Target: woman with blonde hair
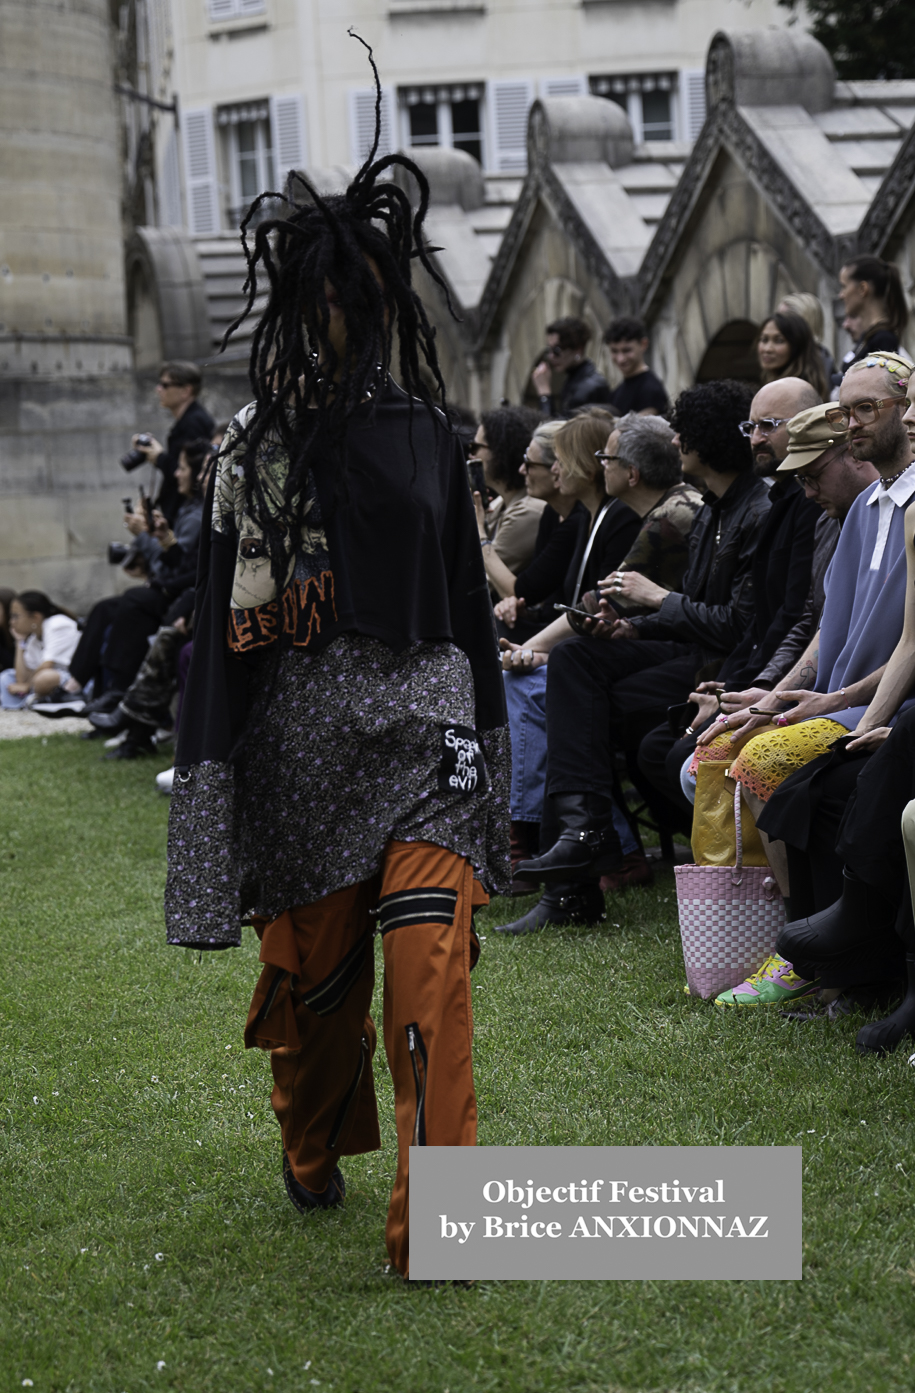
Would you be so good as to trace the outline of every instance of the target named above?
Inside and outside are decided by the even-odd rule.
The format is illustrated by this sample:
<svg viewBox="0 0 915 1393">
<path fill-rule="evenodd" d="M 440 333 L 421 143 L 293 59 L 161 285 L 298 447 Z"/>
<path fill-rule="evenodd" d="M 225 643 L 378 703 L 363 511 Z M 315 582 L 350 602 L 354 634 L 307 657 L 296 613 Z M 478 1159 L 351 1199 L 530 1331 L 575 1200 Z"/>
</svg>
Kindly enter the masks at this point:
<svg viewBox="0 0 915 1393">
<path fill-rule="evenodd" d="M 777 313 L 794 313 L 804 319 L 810 329 L 823 361 L 823 368 L 827 386 L 837 384 L 839 380 L 833 355 L 823 342 L 825 326 L 822 304 L 816 295 L 808 292 L 795 292 L 785 296 L 775 309 Z"/>
</svg>

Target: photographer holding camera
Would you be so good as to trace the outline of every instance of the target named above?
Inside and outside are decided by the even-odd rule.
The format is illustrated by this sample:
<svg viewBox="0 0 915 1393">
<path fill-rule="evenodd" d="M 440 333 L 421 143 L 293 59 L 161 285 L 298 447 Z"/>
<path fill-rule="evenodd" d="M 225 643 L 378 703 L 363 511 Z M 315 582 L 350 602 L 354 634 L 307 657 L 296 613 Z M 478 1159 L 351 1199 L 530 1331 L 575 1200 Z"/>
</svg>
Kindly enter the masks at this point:
<svg viewBox="0 0 915 1393">
<path fill-rule="evenodd" d="M 159 404 L 173 416 L 174 422 L 164 448 L 152 434 L 137 434 L 132 439 L 132 449 L 120 459 L 122 467 L 129 473 L 148 461 L 160 472 L 161 480 L 157 501 L 159 509 L 169 524 L 174 524 L 181 500 L 176 480 L 180 452 L 190 443 L 204 437 L 210 440 L 215 430 L 214 420 L 198 399 L 202 384 L 202 375 L 193 362 L 176 360 L 164 363 L 160 370 L 156 390 Z"/>
<path fill-rule="evenodd" d="M 149 638 L 157 631 L 172 601 L 195 583 L 205 488 L 215 451 L 208 438 L 191 441 L 181 450 L 175 477 L 180 506 L 172 527 L 161 510 L 155 509 L 141 496 L 136 510 L 125 511 L 124 523 L 134 538 L 134 550 L 147 569 L 147 583 L 99 601 L 90 612 L 69 668 L 68 680 L 34 709 L 50 717 L 81 712 L 86 703 L 82 693 L 90 679 L 94 684 L 93 700 L 104 690 L 127 691 L 147 653 Z"/>
</svg>

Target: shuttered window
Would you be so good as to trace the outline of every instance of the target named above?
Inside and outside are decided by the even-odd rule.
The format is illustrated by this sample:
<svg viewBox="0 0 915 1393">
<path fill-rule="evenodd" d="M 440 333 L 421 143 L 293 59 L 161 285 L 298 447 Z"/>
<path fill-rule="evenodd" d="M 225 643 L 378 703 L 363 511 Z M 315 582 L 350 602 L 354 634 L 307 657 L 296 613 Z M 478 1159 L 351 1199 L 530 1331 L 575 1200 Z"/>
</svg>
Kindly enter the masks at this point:
<svg viewBox="0 0 915 1393">
<path fill-rule="evenodd" d="M 683 119 L 683 138 L 689 141 L 695 141 L 698 137 L 706 117 L 705 69 L 681 70 L 681 83 Z"/>
<path fill-rule="evenodd" d="M 371 149 L 375 131 L 375 109 L 376 95 L 374 89 L 351 89 L 349 94 L 351 159 L 354 164 L 361 165 Z M 381 129 L 377 155 L 381 156 L 392 152 L 394 148 L 395 112 L 395 101 L 393 89 L 386 87 L 382 88 Z"/>
<path fill-rule="evenodd" d="M 539 97 L 546 98 L 587 95 L 588 91 L 587 79 L 583 74 L 559 77 L 545 78 L 539 80 Z"/>
<path fill-rule="evenodd" d="M 277 178 L 282 186 L 290 170 L 302 171 L 307 163 L 303 98 L 298 95 L 283 95 L 271 99 L 272 141 Z"/>
<path fill-rule="evenodd" d="M 264 14 L 266 10 L 266 0 L 208 0 L 208 10 L 210 21 L 216 23 L 244 17 Z"/>
<path fill-rule="evenodd" d="M 202 107 L 184 111 L 182 125 L 183 131 L 188 218 L 189 231 L 195 235 L 214 235 L 220 231 L 220 215 L 212 108 Z"/>
<path fill-rule="evenodd" d="M 533 99 L 533 83 L 529 80 L 499 80 L 488 83 L 488 102 L 491 136 L 489 148 L 491 166 L 494 172 L 523 173 L 527 167 L 527 118 Z"/>
</svg>

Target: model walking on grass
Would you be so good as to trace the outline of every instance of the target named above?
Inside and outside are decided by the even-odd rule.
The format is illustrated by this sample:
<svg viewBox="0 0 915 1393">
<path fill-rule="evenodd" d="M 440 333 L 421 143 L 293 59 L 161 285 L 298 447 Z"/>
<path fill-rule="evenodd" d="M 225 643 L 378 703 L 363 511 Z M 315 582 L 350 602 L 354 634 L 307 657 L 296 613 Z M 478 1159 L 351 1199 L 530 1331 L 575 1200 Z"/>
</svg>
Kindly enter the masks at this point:
<svg viewBox="0 0 915 1393">
<path fill-rule="evenodd" d="M 339 1159 L 380 1147 L 372 1067 L 376 1036 L 369 1010 L 374 980 L 373 934 L 383 937 L 385 1046 L 395 1091 L 399 1160 L 385 1233 L 395 1269 L 408 1276 L 408 1146 L 475 1144 L 470 970 L 479 951 L 471 911 L 509 883 L 508 828 L 509 741 L 491 608 L 462 451 L 420 374 L 420 355 L 445 400 L 431 329 L 410 280 L 413 257 L 433 276 L 421 233 L 429 189 L 417 166 L 396 154 L 374 162 L 375 148 L 344 195 L 322 198 L 302 177 L 291 176 L 286 216 L 259 223 L 249 253 L 248 312 L 267 275 L 270 293 L 252 339 L 251 378 L 255 399 L 234 421 L 222 446 L 202 546 L 194 648 L 177 751 L 166 899 L 169 942 L 202 949 L 238 945 L 242 921 L 255 924 L 263 967 L 246 1024 L 245 1044 L 270 1049 L 287 1193 L 300 1211 L 338 1206 L 345 1195 Z M 419 208 L 381 175 L 394 164 L 409 170 L 419 189 Z M 396 342 L 399 383 L 389 376 Z"/>
</svg>

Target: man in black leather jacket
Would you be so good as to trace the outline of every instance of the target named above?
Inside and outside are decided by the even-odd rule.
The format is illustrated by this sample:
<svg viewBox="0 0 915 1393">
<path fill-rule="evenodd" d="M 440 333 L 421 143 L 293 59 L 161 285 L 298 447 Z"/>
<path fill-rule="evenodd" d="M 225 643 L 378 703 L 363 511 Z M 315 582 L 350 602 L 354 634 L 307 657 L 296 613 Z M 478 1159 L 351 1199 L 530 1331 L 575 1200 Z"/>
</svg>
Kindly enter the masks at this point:
<svg viewBox="0 0 915 1393">
<path fill-rule="evenodd" d="M 724 380 L 692 387 L 680 395 L 672 415 L 685 472 L 703 478 L 707 492 L 690 534 L 690 562 L 680 593 L 670 593 L 635 572 L 615 572 L 604 580 L 604 623 L 592 625 L 592 634 L 562 642 L 551 654 L 547 702 L 548 765 L 545 821 L 556 842 L 541 828 L 542 855 L 517 867 L 518 874 L 547 883 L 547 894 L 530 914 L 506 929 L 521 934 L 548 923 L 591 922 L 603 915 L 598 877 L 614 870 L 621 856 L 612 820 L 612 762 L 614 750 L 636 751 L 643 737 L 665 718 L 668 706 L 686 700 L 705 665 L 720 662 L 742 639 L 754 614 L 752 566 L 760 529 L 770 506 L 766 485 L 754 472 L 750 443 L 737 428 L 747 415 L 753 394 L 746 384 Z M 655 611 L 629 620 L 614 618 L 613 594 Z"/>
<path fill-rule="evenodd" d="M 583 320 L 575 317 L 565 317 L 554 321 L 547 326 L 547 348 L 543 360 L 533 370 L 532 379 L 538 393 L 540 410 L 546 419 L 570 418 L 579 407 L 591 404 L 612 405 L 612 393 L 606 379 L 584 353 L 591 336 L 590 326 Z M 566 372 L 566 378 L 557 400 L 552 391 L 552 372 Z"/>
</svg>

